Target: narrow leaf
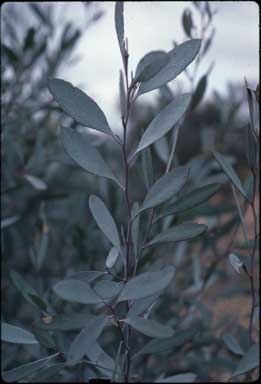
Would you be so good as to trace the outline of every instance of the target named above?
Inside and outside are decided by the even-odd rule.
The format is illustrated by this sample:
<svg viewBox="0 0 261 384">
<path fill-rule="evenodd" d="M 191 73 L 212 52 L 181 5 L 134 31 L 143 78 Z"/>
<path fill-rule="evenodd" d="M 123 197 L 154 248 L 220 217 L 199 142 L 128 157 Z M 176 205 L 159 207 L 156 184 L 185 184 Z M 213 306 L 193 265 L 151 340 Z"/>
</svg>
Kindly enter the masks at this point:
<svg viewBox="0 0 261 384">
<path fill-rule="evenodd" d="M 39 371 L 42 367 L 46 366 L 50 361 L 53 358 L 59 354 L 57 352 L 57 354 L 43 358 L 39 360 L 29 363 L 21 365 L 11 370 L 2 372 L 2 377 L 5 382 L 17 382 L 23 379 L 25 379 Z"/>
<path fill-rule="evenodd" d="M 142 205 L 141 210 L 143 210 L 154 207 L 172 198 L 175 194 L 179 192 L 186 182 L 188 177 L 188 168 L 184 167 L 178 167 L 172 171 L 167 173 L 157 180 L 150 189 L 147 194 Z"/>
<path fill-rule="evenodd" d="M 25 174 L 24 177 L 36 190 L 43 191 L 47 189 L 47 187 L 46 183 L 37 177 L 29 174 Z"/>
<path fill-rule="evenodd" d="M 91 362 L 97 364 L 96 369 L 98 370 L 105 375 L 109 377 L 111 377 L 114 370 L 115 366 L 114 360 L 101 348 L 99 344 L 95 341 L 94 343 L 93 341 L 91 348 L 86 348 L 85 352 Z"/>
<path fill-rule="evenodd" d="M 124 18 L 123 14 L 124 8 L 124 2 L 122 1 L 116 1 L 115 8 L 115 24 L 116 32 L 122 56 L 124 56 Z"/>
<path fill-rule="evenodd" d="M 129 280 L 125 285 L 118 299 L 118 302 L 128 300 L 138 299 L 150 296 L 161 291 L 167 287 L 173 279 L 175 271 L 174 267 L 170 266 L 163 269 L 163 270 L 156 272 L 146 272 Z"/>
<path fill-rule="evenodd" d="M 140 317 L 137 316 L 133 317 L 129 317 L 124 321 L 128 324 L 133 328 L 139 332 L 147 336 L 155 338 L 168 338 L 172 336 L 173 336 L 173 329 L 167 325 L 163 325 L 155 321 L 156 320 L 147 319 Z"/>
<path fill-rule="evenodd" d="M 242 357 L 232 377 L 235 376 L 243 374 L 250 371 L 250 370 L 254 369 L 259 366 L 260 363 L 259 358 L 259 344 L 253 344 L 246 354 Z"/>
<path fill-rule="evenodd" d="M 170 57 L 166 52 L 162 51 L 152 51 L 145 55 L 140 61 L 137 66 L 136 72 L 135 75 L 134 80 L 138 82 L 144 82 L 149 80 L 156 75 L 159 71 L 165 67 L 168 62 L 170 58 Z"/>
<path fill-rule="evenodd" d="M 202 224 L 190 223 L 183 223 L 178 225 L 177 225 L 166 230 L 159 234 L 146 245 L 146 247 L 161 243 L 175 242 L 189 240 L 200 235 L 205 231 L 207 227 L 206 226 Z"/>
<path fill-rule="evenodd" d="M 93 217 L 97 224 L 100 229 L 115 247 L 119 250 L 121 249 L 120 239 L 116 225 L 112 217 L 107 208 L 101 199 L 94 195 L 91 195 L 89 199 L 89 207 Z"/>
<path fill-rule="evenodd" d="M 142 152 L 142 168 L 145 185 L 147 190 L 149 190 L 149 189 L 153 183 L 153 168 L 152 157 L 150 148 L 147 148 L 146 150 Z"/>
<path fill-rule="evenodd" d="M 223 334 L 222 338 L 225 344 L 229 350 L 230 351 L 235 354 L 243 356 L 245 354 L 238 342 L 234 337 L 233 335 L 226 333 L 224 334 Z"/>
<path fill-rule="evenodd" d="M 118 251 L 117 247 L 112 247 L 107 257 L 106 262 L 106 268 L 111 269 L 115 264 L 118 258 L 119 254 L 119 249 Z"/>
<path fill-rule="evenodd" d="M 70 128 L 66 127 L 62 127 L 61 132 L 61 138 L 64 146 L 69 156 L 80 166 L 86 171 L 93 174 L 113 180 L 118 184 L 117 180 L 110 169 L 101 156 L 97 149 L 90 144 L 88 138 L 87 134 L 82 134 Z"/>
<path fill-rule="evenodd" d="M 175 124 L 179 121 L 186 111 L 189 105 L 191 98 L 191 94 L 184 94 L 175 98 L 175 100 L 170 103 L 161 110 L 152 121 L 147 128 L 142 136 L 135 153 L 139 152 L 158 140 L 172 129 L 174 128 Z"/>
<path fill-rule="evenodd" d="M 36 321 L 36 326 L 41 329 L 46 330 L 57 331 L 55 330 L 64 331 L 70 331 L 74 330 L 83 329 L 86 325 L 87 322 L 91 320 L 95 316 L 84 313 L 72 313 L 68 314 L 59 314 L 55 316 L 47 323 L 46 323 L 41 320 L 37 322 Z"/>
<path fill-rule="evenodd" d="M 193 373 L 183 373 L 185 374 L 180 374 L 172 376 L 170 376 L 166 378 L 161 378 L 155 381 L 155 383 L 190 383 L 194 382 L 197 376 Z"/>
<path fill-rule="evenodd" d="M 99 297 L 88 284 L 82 281 L 73 279 L 67 279 L 57 283 L 53 288 L 54 292 L 60 297 L 65 300 L 85 304 L 93 304 L 101 302 L 101 300 Z"/>
<path fill-rule="evenodd" d="M 192 97 L 191 108 L 191 109 L 195 109 L 200 103 L 202 100 L 206 90 L 207 86 L 207 75 L 203 75 L 199 81 L 197 85 L 196 89 Z"/>
<path fill-rule="evenodd" d="M 12 225 L 17 222 L 20 218 L 20 216 L 16 215 L 17 216 L 8 217 L 1 220 L 1 229 L 5 228 Z"/>
<path fill-rule="evenodd" d="M 248 198 L 238 177 L 233 168 L 230 164 L 225 158 L 224 156 L 219 153 L 215 151 L 213 151 L 214 157 L 215 155 L 216 160 L 225 173 L 229 179 L 242 195 L 247 199 L 249 199 Z"/>
<path fill-rule="evenodd" d="M 38 341 L 37 341 L 32 333 L 19 327 L 3 322 L 1 322 L 1 340 L 6 342 L 20 344 L 38 344 Z"/>
<path fill-rule="evenodd" d="M 49 90 L 57 102 L 67 114 L 79 123 L 90 128 L 100 131 L 109 135 L 113 135 L 104 114 L 97 104 L 88 96 L 82 91 L 68 82 L 60 79 L 49 79 L 48 86 Z"/>
<path fill-rule="evenodd" d="M 10 276 L 13 283 L 17 289 L 27 301 L 31 304 L 35 306 L 42 311 L 47 311 L 47 305 L 41 298 L 38 294 L 24 279 L 20 274 L 13 270 L 10 271 Z"/>
<path fill-rule="evenodd" d="M 220 187 L 220 184 L 214 183 L 195 189 L 187 194 L 176 200 L 175 203 L 168 207 L 160 216 L 162 217 L 179 213 L 195 207 L 205 202 L 209 199 L 217 192 Z"/>
<path fill-rule="evenodd" d="M 180 74 L 194 59 L 198 53 L 200 48 L 201 40 L 197 39 L 191 39 L 179 45 L 169 52 L 168 51 L 169 59 L 167 65 L 162 68 L 154 77 L 149 80 L 145 82 L 141 83 L 138 94 L 141 95 L 154 89 L 158 88 L 172 80 Z"/>
<path fill-rule="evenodd" d="M 98 338 L 101 333 L 107 322 L 107 318 L 103 316 L 96 317 L 88 321 L 85 328 L 77 335 L 70 347 L 68 354 L 68 364 L 73 365 L 77 364 L 81 360 L 85 354 L 86 349 L 91 348 L 94 341 Z"/>
</svg>

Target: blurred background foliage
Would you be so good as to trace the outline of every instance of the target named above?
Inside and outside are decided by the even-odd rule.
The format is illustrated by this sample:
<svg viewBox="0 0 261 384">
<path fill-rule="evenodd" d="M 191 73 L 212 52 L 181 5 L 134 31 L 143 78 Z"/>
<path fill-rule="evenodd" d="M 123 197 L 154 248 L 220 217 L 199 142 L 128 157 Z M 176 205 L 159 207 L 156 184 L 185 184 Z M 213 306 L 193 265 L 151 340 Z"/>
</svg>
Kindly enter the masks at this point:
<svg viewBox="0 0 261 384">
<path fill-rule="evenodd" d="M 34 324 L 42 314 L 23 298 L 13 285 L 10 278 L 10 270 L 15 269 L 44 298 L 48 298 L 57 313 L 68 313 L 72 307 L 77 312 L 87 311 L 81 306 L 61 303 L 52 292 L 51 286 L 61 278 L 82 270 L 102 270 L 110 246 L 91 218 L 88 206 L 88 196 L 94 192 L 105 200 L 116 222 L 125 224 L 126 212 L 122 194 L 109 181 L 84 173 L 69 158 L 61 146 L 58 134 L 60 125 L 76 127 L 75 123 L 60 110 L 47 90 L 47 79 L 55 77 L 62 67 L 72 65 L 78 58 L 74 56 L 75 47 L 91 26 L 102 20 L 103 8 L 101 2 L 82 2 L 82 10 L 86 15 L 86 24 L 80 27 L 64 20 L 61 10 L 53 3 L 24 2 L 22 6 L 9 2 L 2 9 L 1 69 L 2 97 L 1 209 L 2 279 L 2 320 L 34 330 Z M 221 337 L 222 333 L 231 331 L 239 339 L 243 349 L 247 349 L 247 324 L 243 317 L 249 313 L 249 287 L 245 280 L 237 277 L 226 261 L 228 253 L 228 238 L 239 225 L 239 218 L 229 187 L 225 185 L 214 199 L 180 215 L 206 223 L 209 228 L 208 235 L 192 242 L 165 246 L 145 253 L 141 268 L 154 270 L 170 262 L 177 267 L 176 280 L 153 309 L 157 318 L 163 322 L 168 321 L 176 329 L 177 341 L 163 352 L 154 356 L 145 354 L 137 358 L 134 369 L 137 374 L 149 381 L 160 375 L 164 371 L 167 375 L 191 371 L 197 374 L 200 381 L 216 380 L 221 381 L 235 368 L 238 356 L 228 351 Z M 188 69 L 186 74 L 190 82 L 190 91 L 194 93 L 192 107 L 179 128 L 178 138 L 169 133 L 137 159 L 131 171 L 132 201 L 141 201 L 151 180 L 162 174 L 167 166 L 190 163 L 191 169 L 187 191 L 210 182 L 226 182 L 210 152 L 214 148 L 227 155 L 247 185 L 249 172 L 246 166 L 244 130 L 248 123 L 246 90 L 242 84 L 228 84 L 227 96 L 215 92 L 210 100 L 205 100 L 204 95 L 213 65 L 206 72 L 200 75 L 200 65 L 215 36 L 215 11 L 207 1 L 189 3 L 183 14 L 180 27 L 184 29 L 184 39 L 201 36 L 203 43 L 199 57 Z M 55 341 L 55 345 L 25 346 L 2 343 L 2 369 L 9 369 L 41 357 L 56 349 L 66 350 L 75 332 L 59 333 Z M 154 106 L 138 102 L 131 116 L 129 135 L 129 150 L 133 147 L 157 111 L 182 91 L 184 85 L 179 82 L 174 91 L 166 85 L 158 91 Z M 93 134 L 92 140 L 117 174 L 122 173 L 121 156 L 117 147 L 102 136 Z M 49 379 L 58 381 L 87 380 L 98 373 L 87 366 L 77 369 L 65 369 Z M 218 302 L 232 297 L 241 298 L 242 313 L 222 311 L 217 315 Z M 106 331 L 101 341 L 108 353 L 115 356 L 115 335 Z M 172 217 L 168 217 L 152 226 L 151 236 L 171 223 Z M 168 164 L 173 141 L 177 139 L 175 155 L 172 164 Z M 192 11 L 201 15 L 201 26 L 194 25 Z M 145 233 L 147 216 L 143 214 L 140 237 Z M 135 349 L 144 344 L 144 336 L 138 335 Z"/>
</svg>

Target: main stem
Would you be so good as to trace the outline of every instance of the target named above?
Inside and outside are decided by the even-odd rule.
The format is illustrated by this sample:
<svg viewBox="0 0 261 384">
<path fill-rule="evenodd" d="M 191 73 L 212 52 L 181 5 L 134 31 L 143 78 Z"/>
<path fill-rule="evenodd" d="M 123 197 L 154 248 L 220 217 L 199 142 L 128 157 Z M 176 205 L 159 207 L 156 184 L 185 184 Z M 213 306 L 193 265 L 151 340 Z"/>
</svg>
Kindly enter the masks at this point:
<svg viewBox="0 0 261 384">
<path fill-rule="evenodd" d="M 127 207 L 127 213 L 128 217 L 127 222 L 126 247 L 126 270 L 124 279 L 126 284 L 127 280 L 128 282 L 130 258 L 131 234 L 131 228 L 132 224 L 131 217 L 131 208 L 129 196 L 129 167 L 127 155 L 127 128 L 130 110 L 131 104 L 130 100 L 130 96 L 132 88 L 132 85 L 129 86 L 128 75 L 128 52 L 126 52 L 124 58 L 124 70 L 125 76 L 127 97 L 126 104 L 126 115 L 122 116 L 123 132 L 123 141 L 122 148 L 124 165 L 125 175 L 125 180 L 124 191 L 125 199 Z M 131 363 L 130 349 L 129 346 L 130 328 L 126 323 L 126 337 L 125 341 L 127 357 L 126 358 L 126 366 L 125 381 L 129 383 L 129 379 Z M 127 314 L 129 310 L 129 303 L 127 302 L 126 309 Z"/>
</svg>

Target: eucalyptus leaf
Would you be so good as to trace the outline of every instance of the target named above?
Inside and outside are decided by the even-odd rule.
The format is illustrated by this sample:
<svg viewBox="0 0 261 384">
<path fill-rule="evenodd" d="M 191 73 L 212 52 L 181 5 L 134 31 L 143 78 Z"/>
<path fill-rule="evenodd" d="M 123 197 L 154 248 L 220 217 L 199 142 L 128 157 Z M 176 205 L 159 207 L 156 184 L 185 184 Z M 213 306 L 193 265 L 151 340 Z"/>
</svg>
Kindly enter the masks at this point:
<svg viewBox="0 0 261 384">
<path fill-rule="evenodd" d="M 191 109 L 195 109 L 200 103 L 202 100 L 206 90 L 207 86 L 207 79 L 208 79 L 207 75 L 203 75 L 200 79 L 198 83 L 194 93 L 192 97 L 191 105 Z"/>
<path fill-rule="evenodd" d="M 97 104 L 87 95 L 82 91 L 68 82 L 60 79 L 49 79 L 48 86 L 50 91 L 54 98 L 66 113 L 80 124 L 107 134 L 112 136 L 112 133 L 104 114 Z"/>
<path fill-rule="evenodd" d="M 188 223 L 185 223 L 179 224 L 164 231 L 154 237 L 146 246 L 147 247 L 157 244 L 161 243 L 176 242 L 180 241 L 189 240 L 200 235 L 205 231 L 207 227 L 205 226 L 206 225 L 187 222 Z"/>
<path fill-rule="evenodd" d="M 153 165 L 151 152 L 150 148 L 145 148 L 147 149 L 142 152 L 142 168 L 145 185 L 147 190 L 149 190 L 149 189 L 153 183 Z"/>
<path fill-rule="evenodd" d="M 152 305 L 156 302 L 159 297 L 159 293 L 155 293 L 157 294 L 151 295 L 151 296 L 136 300 L 134 302 L 130 308 L 128 313 L 128 317 L 132 317 L 141 315 L 142 314 Z"/>
<path fill-rule="evenodd" d="M 138 215 L 132 223 L 132 229 L 131 227 L 132 233 L 132 238 L 133 246 L 135 257 L 137 257 L 139 252 L 140 244 L 140 218 Z M 137 202 L 136 201 L 133 205 L 131 212 L 131 217 L 134 217 L 139 214 L 138 213 L 140 209 L 139 208 L 139 203 Z"/>
<path fill-rule="evenodd" d="M 106 272 L 102 271 L 78 271 L 80 272 L 75 272 L 69 275 L 68 277 L 70 278 L 82 280 L 86 283 L 89 283 L 93 281 L 106 274 Z"/>
<path fill-rule="evenodd" d="M 162 338 L 160 339 L 167 338 L 173 336 L 173 329 L 167 325 L 163 325 L 159 323 L 154 320 L 144 318 L 136 316 L 130 316 L 132 317 L 127 317 L 125 320 L 126 323 L 139 332 L 147 336 L 155 338 Z"/>
<path fill-rule="evenodd" d="M 178 96 L 171 102 L 160 111 L 152 121 L 147 128 L 141 138 L 135 153 L 136 154 L 144 149 L 158 140 L 163 136 L 169 132 L 182 117 L 186 111 L 190 103 L 191 98 L 191 94 L 185 94 Z"/>
<path fill-rule="evenodd" d="M 39 371 L 42 367 L 46 366 L 51 360 L 52 359 L 58 355 L 59 354 L 54 354 L 56 355 L 49 356 L 33 362 L 21 365 L 11 370 L 2 372 L 2 377 L 5 382 L 17 382 L 23 379 L 25 379 Z"/>
<path fill-rule="evenodd" d="M 223 334 L 222 338 L 225 344 L 229 350 L 230 351 L 235 354 L 242 356 L 245 354 L 240 345 L 233 335 L 226 333 L 224 334 Z"/>
<path fill-rule="evenodd" d="M 15 216 L 7 217 L 3 219 L 1 219 L 1 229 L 3 229 L 12 225 L 18 221 L 19 219 L 20 221 L 20 216 L 16 215 Z"/>
<path fill-rule="evenodd" d="M 172 171 L 165 174 L 154 183 L 150 189 L 145 197 L 144 201 L 142 205 L 141 210 L 146 210 L 144 209 L 152 208 L 168 200 L 172 197 L 179 192 L 186 182 L 188 177 L 188 168 L 184 167 L 177 167 Z"/>
<path fill-rule="evenodd" d="M 143 273 L 138 276 L 134 277 L 127 282 L 124 287 L 117 301 L 117 302 L 128 300 L 139 299 L 150 296 L 161 291 L 167 287 L 171 282 L 174 276 L 175 270 L 174 266 L 170 266 L 165 268 L 160 271 L 154 272 L 147 272 Z"/>
<path fill-rule="evenodd" d="M 243 374 L 252 370 L 259 366 L 260 362 L 259 355 L 259 344 L 257 343 L 252 345 L 248 351 L 240 360 L 237 367 L 232 376 L 237 376 Z"/>
<path fill-rule="evenodd" d="M 244 190 L 240 180 L 237 175 L 233 168 L 230 164 L 225 158 L 224 156 L 219 153 L 215 151 L 213 151 L 213 153 L 216 159 L 220 166 L 223 170 L 229 179 L 242 195 L 247 199 L 249 199 L 248 198 Z"/>
<path fill-rule="evenodd" d="M 40 310 L 43 311 L 47 311 L 47 305 L 45 302 L 38 294 L 24 279 L 20 274 L 13 270 L 10 271 L 10 276 L 13 283 L 17 289 L 28 302 L 36 307 Z"/>
<path fill-rule="evenodd" d="M 60 297 L 65 300 L 78 303 L 85 304 L 93 304 L 100 303 L 101 299 L 93 290 L 88 284 L 80 280 L 72 279 L 67 279 L 57 283 L 53 287 L 54 292 Z"/>
<path fill-rule="evenodd" d="M 29 174 L 25 174 L 24 177 L 36 190 L 43 191 L 47 189 L 47 184 L 43 181 L 37 177 Z"/>
<path fill-rule="evenodd" d="M 169 59 L 167 65 L 162 68 L 154 77 L 149 80 L 145 82 L 141 83 L 138 94 L 141 95 L 152 90 L 156 89 L 169 82 L 179 75 L 194 59 L 198 53 L 200 48 L 201 43 L 201 39 L 191 39 L 179 45 L 169 52 L 168 51 Z"/>
<path fill-rule="evenodd" d="M 250 124 L 249 123 L 245 129 L 245 138 L 246 150 L 247 160 L 250 166 L 250 167 L 254 167 L 256 162 L 257 151 L 255 139 L 252 132 Z"/>
<path fill-rule="evenodd" d="M 38 344 L 38 342 L 35 337 L 32 333 L 19 327 L 3 322 L 1 322 L 1 340 L 9 343 L 22 344 Z"/>
<path fill-rule="evenodd" d="M 167 377 L 165 378 L 161 378 L 155 381 L 155 383 L 190 383 L 194 382 L 197 376 L 196 374 L 192 373 L 183 373 L 185 374 L 180 374 L 172 376 Z"/>
<path fill-rule="evenodd" d="M 103 316 L 97 316 L 91 319 L 86 323 L 86 327 L 78 334 L 72 343 L 69 350 L 68 355 L 68 359 L 67 361 L 69 365 L 74 365 L 78 363 L 82 359 L 85 354 L 86 349 L 92 348 L 93 343 L 99 336 L 103 330 L 107 322 L 107 318 Z"/>
<path fill-rule="evenodd" d="M 115 223 L 112 217 L 104 203 L 100 198 L 94 195 L 91 195 L 89 199 L 89 207 L 93 217 L 97 224 L 100 229 L 115 247 L 119 250 L 121 250 L 121 245 L 119 236 L 117 228 Z"/>
<path fill-rule="evenodd" d="M 106 259 L 106 268 L 111 269 L 115 264 L 118 258 L 119 254 L 119 249 L 118 251 L 117 247 L 112 247 Z"/>
<path fill-rule="evenodd" d="M 168 62 L 170 58 L 170 57 L 166 52 L 162 51 L 152 51 L 145 55 L 139 62 L 137 66 L 134 81 L 140 82 L 144 82 L 149 80 L 155 76 L 159 71 L 165 67 Z"/>
<path fill-rule="evenodd" d="M 123 13 L 124 9 L 124 2 L 122 1 L 116 1 L 115 6 L 115 25 L 117 37 L 122 56 L 124 56 L 124 17 Z"/>
<path fill-rule="evenodd" d="M 186 194 L 182 196 L 175 201 L 175 203 L 168 207 L 167 207 L 165 211 L 164 210 L 160 216 L 161 217 L 162 217 L 179 213 L 193 208 L 205 202 L 213 196 L 220 188 L 220 184 L 216 183 L 214 183 L 201 187 L 197 188 Z"/>
<path fill-rule="evenodd" d="M 94 341 L 91 346 L 91 348 L 86 348 L 85 352 L 89 359 L 89 360 L 95 364 L 97 364 L 96 369 L 98 370 L 105 375 L 109 377 L 111 377 L 115 367 L 114 361 L 101 347 L 97 342 L 98 341 Z"/>
<path fill-rule="evenodd" d="M 116 282 L 103 280 L 99 282 L 94 286 L 94 288 L 95 292 L 104 300 L 108 300 L 112 299 L 119 294 L 123 287 L 123 283 L 121 282 Z"/>
<path fill-rule="evenodd" d="M 112 180 L 119 184 L 119 183 L 108 166 L 103 159 L 97 149 L 90 144 L 88 138 L 87 134 L 82 134 L 70 128 L 66 127 L 62 127 L 61 132 L 61 138 L 64 146 L 69 156 L 79 165 L 86 171 L 95 175 L 107 178 Z"/>
</svg>

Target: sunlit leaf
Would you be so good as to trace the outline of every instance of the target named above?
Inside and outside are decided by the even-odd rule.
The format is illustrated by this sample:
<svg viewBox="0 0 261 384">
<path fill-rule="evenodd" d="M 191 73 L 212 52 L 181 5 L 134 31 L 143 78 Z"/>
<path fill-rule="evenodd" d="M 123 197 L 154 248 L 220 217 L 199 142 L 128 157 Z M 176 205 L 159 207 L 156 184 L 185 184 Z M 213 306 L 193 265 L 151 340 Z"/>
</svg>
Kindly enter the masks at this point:
<svg viewBox="0 0 261 384">
<path fill-rule="evenodd" d="M 175 125 L 182 117 L 186 111 L 189 105 L 191 98 L 191 94 L 185 94 L 178 96 L 170 103 L 161 110 L 152 121 L 147 128 L 142 136 L 135 153 L 139 152 L 158 140 L 172 129 L 173 129 Z"/>
<path fill-rule="evenodd" d="M 154 77 L 149 80 L 145 82 L 141 83 L 138 94 L 141 95 L 154 89 L 158 88 L 172 80 L 180 74 L 194 59 L 198 53 L 200 48 L 201 40 L 199 39 L 191 39 L 179 45 L 169 52 L 168 53 L 169 57 L 169 61 Z"/>
<path fill-rule="evenodd" d="M 57 102 L 67 114 L 79 123 L 83 125 L 111 135 L 112 133 L 104 114 L 97 104 L 87 95 L 82 91 L 68 82 L 60 79 L 50 79 L 48 83 L 49 90 Z"/>
</svg>

